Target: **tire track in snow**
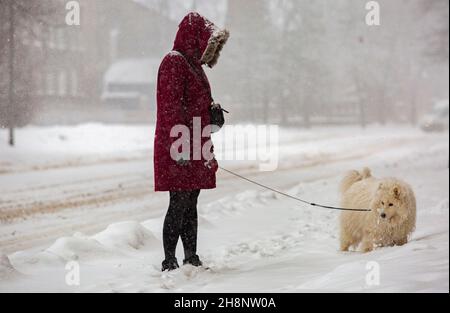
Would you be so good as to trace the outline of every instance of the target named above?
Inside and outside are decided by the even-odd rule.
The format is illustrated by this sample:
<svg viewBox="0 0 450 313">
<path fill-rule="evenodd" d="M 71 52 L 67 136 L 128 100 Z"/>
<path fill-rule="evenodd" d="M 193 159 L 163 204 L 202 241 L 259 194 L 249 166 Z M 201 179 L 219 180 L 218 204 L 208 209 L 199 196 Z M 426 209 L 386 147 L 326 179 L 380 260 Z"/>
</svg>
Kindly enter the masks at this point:
<svg viewBox="0 0 450 313">
<path fill-rule="evenodd" d="M 18 209 L 6 218 L 8 229 L 2 226 L 3 234 L 0 233 L 0 247 L 7 252 L 12 252 L 33 247 L 39 244 L 44 244 L 56 238 L 78 231 L 95 232 L 112 223 L 129 219 L 138 220 L 143 220 L 151 218 L 156 214 L 163 215 L 168 203 L 165 195 L 153 193 L 151 185 L 147 178 L 142 178 L 143 184 L 139 184 L 139 179 L 136 179 L 136 184 L 123 191 L 118 192 L 114 189 L 100 190 L 93 191 L 92 195 L 86 198 L 82 192 L 77 196 L 75 191 L 73 200 L 69 201 L 65 198 L 45 203 L 27 205 Z M 352 151 L 344 156 L 328 155 L 316 160 L 311 160 L 307 163 L 292 163 L 269 175 L 283 177 L 283 186 L 273 186 L 280 188 L 288 188 L 299 183 L 301 175 L 306 168 L 313 168 L 318 166 L 367 158 L 391 148 L 402 148 L 408 144 L 420 142 L 420 138 L 405 140 L 399 139 L 390 145 L 385 145 L 381 147 L 376 143 L 363 147 L 362 151 Z M 242 185 L 228 182 L 233 181 L 237 182 L 236 178 L 220 173 L 220 190 L 205 193 L 202 198 L 203 203 L 216 200 L 226 194 L 231 194 L 242 190 Z M 47 221 L 39 229 L 34 225 L 30 229 L 28 234 L 13 234 L 16 226 L 23 229 L 22 222 L 33 221 L 32 217 L 40 217 L 44 213 L 53 217 L 64 212 L 68 217 L 64 220 L 59 220 L 53 225 L 48 225 Z M 260 177 L 267 177 L 268 173 L 260 172 L 257 167 L 238 169 L 242 173 L 256 179 Z M 137 202 L 130 205 L 130 209 L 125 212 L 113 208 L 122 206 L 128 202 Z M 130 175 L 114 175 L 113 179 L 116 185 Z M 76 214 L 80 210 L 88 210 L 89 213 L 81 217 Z M 57 193 L 58 185 L 50 185 L 50 189 Z M 85 180 L 80 180 L 80 191 L 84 188 Z M 96 176 L 91 182 L 97 183 Z M 98 177 L 100 179 L 108 179 L 104 177 Z M 340 175 L 335 173 L 330 176 Z M 72 186 L 77 187 L 76 182 Z M 295 176 L 295 171 L 299 173 Z"/>
<path fill-rule="evenodd" d="M 136 179 L 136 184 L 129 186 L 124 182 L 120 183 L 115 182 L 116 187 L 110 187 L 106 189 L 94 191 L 90 189 L 83 188 L 72 191 L 73 195 L 68 196 L 68 191 L 61 191 L 59 186 L 55 185 L 50 189 L 55 189 L 55 193 L 50 194 L 64 195 L 63 199 L 46 199 L 40 198 L 39 201 L 20 199 L 20 203 L 5 202 L 6 206 L 0 206 L 0 222 L 4 223 L 38 214 L 44 214 L 55 213 L 64 210 L 92 206 L 96 207 L 105 206 L 112 203 L 123 201 L 130 199 L 137 199 L 153 194 L 153 188 L 148 178 Z M 344 157 L 334 157 L 324 158 L 295 166 L 296 169 L 306 169 L 324 164 L 328 164 L 359 159 L 368 155 L 355 154 L 355 155 Z M 246 175 L 258 176 L 263 174 L 256 167 L 243 172 Z M 290 171 L 292 167 L 278 169 L 280 172 Z M 220 179 L 230 180 L 235 178 L 226 175 Z"/>
<path fill-rule="evenodd" d="M 147 152 L 140 156 L 124 157 L 103 158 L 91 159 L 86 158 L 81 160 L 75 158 L 71 160 L 67 160 L 59 163 L 50 164 L 30 165 L 25 165 L 21 167 L 15 167 L 9 163 L 1 164 L 2 168 L 0 168 L 0 175 L 15 173 L 39 172 L 43 171 L 63 169 L 82 167 L 90 167 L 95 166 L 101 164 L 112 164 L 145 161 L 150 159 L 151 153 Z M 6 164 L 6 168 L 4 167 Z"/>
</svg>

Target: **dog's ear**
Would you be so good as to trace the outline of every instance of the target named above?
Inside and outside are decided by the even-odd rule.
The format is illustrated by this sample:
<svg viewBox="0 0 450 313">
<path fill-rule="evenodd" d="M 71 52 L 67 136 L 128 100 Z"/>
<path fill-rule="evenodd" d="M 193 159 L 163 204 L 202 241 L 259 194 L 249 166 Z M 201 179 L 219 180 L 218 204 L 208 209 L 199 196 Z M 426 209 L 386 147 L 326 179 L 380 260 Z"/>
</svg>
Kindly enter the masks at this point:
<svg viewBox="0 0 450 313">
<path fill-rule="evenodd" d="M 400 199 L 401 193 L 401 188 L 397 185 L 395 185 L 393 189 L 393 193 L 396 199 Z"/>
</svg>

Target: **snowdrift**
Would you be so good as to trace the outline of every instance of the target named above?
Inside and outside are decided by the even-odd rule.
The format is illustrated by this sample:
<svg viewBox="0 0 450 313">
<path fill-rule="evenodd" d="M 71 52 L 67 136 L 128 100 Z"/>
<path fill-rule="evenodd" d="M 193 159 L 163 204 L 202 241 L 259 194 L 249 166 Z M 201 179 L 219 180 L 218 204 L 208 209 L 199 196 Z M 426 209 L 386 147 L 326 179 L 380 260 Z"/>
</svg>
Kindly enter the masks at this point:
<svg viewBox="0 0 450 313">
<path fill-rule="evenodd" d="M 82 234 L 76 234 L 72 237 L 59 238 L 46 252 L 50 253 L 59 257 L 66 261 L 76 260 L 82 261 L 86 261 L 116 256 L 137 250 L 147 250 L 158 249 L 161 244 L 151 232 L 140 224 L 136 222 L 125 222 L 121 223 L 109 225 L 107 229 L 93 236 L 89 237 Z"/>
<path fill-rule="evenodd" d="M 10 261 L 8 257 L 0 252 L 0 280 L 8 280 L 16 277 L 19 276 L 19 272 L 14 268 Z"/>
</svg>

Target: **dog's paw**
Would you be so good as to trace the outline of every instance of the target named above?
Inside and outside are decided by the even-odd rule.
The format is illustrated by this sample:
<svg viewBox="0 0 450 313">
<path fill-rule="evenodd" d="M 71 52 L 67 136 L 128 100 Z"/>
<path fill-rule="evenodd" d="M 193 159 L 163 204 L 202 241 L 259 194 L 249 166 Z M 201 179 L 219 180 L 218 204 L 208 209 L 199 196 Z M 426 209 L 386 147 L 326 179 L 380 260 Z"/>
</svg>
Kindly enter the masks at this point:
<svg viewBox="0 0 450 313">
<path fill-rule="evenodd" d="M 364 253 L 368 253 L 373 251 L 373 248 L 374 250 L 373 244 L 364 244 L 362 247 L 362 252 Z"/>
<path fill-rule="evenodd" d="M 394 244 L 397 246 L 402 246 L 407 244 L 408 242 L 408 238 L 404 238 L 399 240 L 394 241 Z"/>
</svg>

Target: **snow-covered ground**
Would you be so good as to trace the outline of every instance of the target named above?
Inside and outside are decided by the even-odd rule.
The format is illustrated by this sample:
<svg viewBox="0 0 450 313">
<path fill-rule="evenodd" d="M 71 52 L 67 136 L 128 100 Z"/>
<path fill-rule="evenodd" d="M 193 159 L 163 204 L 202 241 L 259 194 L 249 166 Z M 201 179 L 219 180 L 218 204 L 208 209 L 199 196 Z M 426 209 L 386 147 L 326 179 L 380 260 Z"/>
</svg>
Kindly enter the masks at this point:
<svg viewBox="0 0 450 313">
<path fill-rule="evenodd" d="M 418 197 L 418 224 L 409 244 L 402 247 L 384 248 L 368 254 L 338 252 L 338 212 L 307 207 L 220 172 L 217 189 L 203 192 L 200 198 L 200 214 L 199 253 L 210 270 L 201 270 L 185 267 L 168 274 L 160 274 L 159 269 L 162 259 L 161 228 L 168 199 L 166 195 L 153 193 L 152 146 L 153 127 L 109 126 L 91 124 L 74 127 L 29 127 L 17 131 L 18 146 L 12 149 L 0 144 L 0 250 L 0 291 L 117 292 L 348 292 L 449 292 L 449 174 L 448 170 L 449 134 L 426 134 L 409 127 L 371 127 L 365 130 L 349 127 L 305 130 L 283 129 L 281 133 L 279 169 L 273 172 L 261 172 L 250 162 L 221 162 L 227 167 L 258 181 L 311 201 L 334 205 L 339 203 L 338 186 L 340 178 L 347 170 L 367 166 L 372 168 L 375 175 L 399 177 L 411 183 Z M 74 265 L 68 261 L 76 261 L 80 266 L 80 286 L 67 286 L 66 277 Z M 379 268 L 379 282 L 367 280 Z M 0 143 L 6 141 L 6 132 L 0 129 Z"/>
</svg>

